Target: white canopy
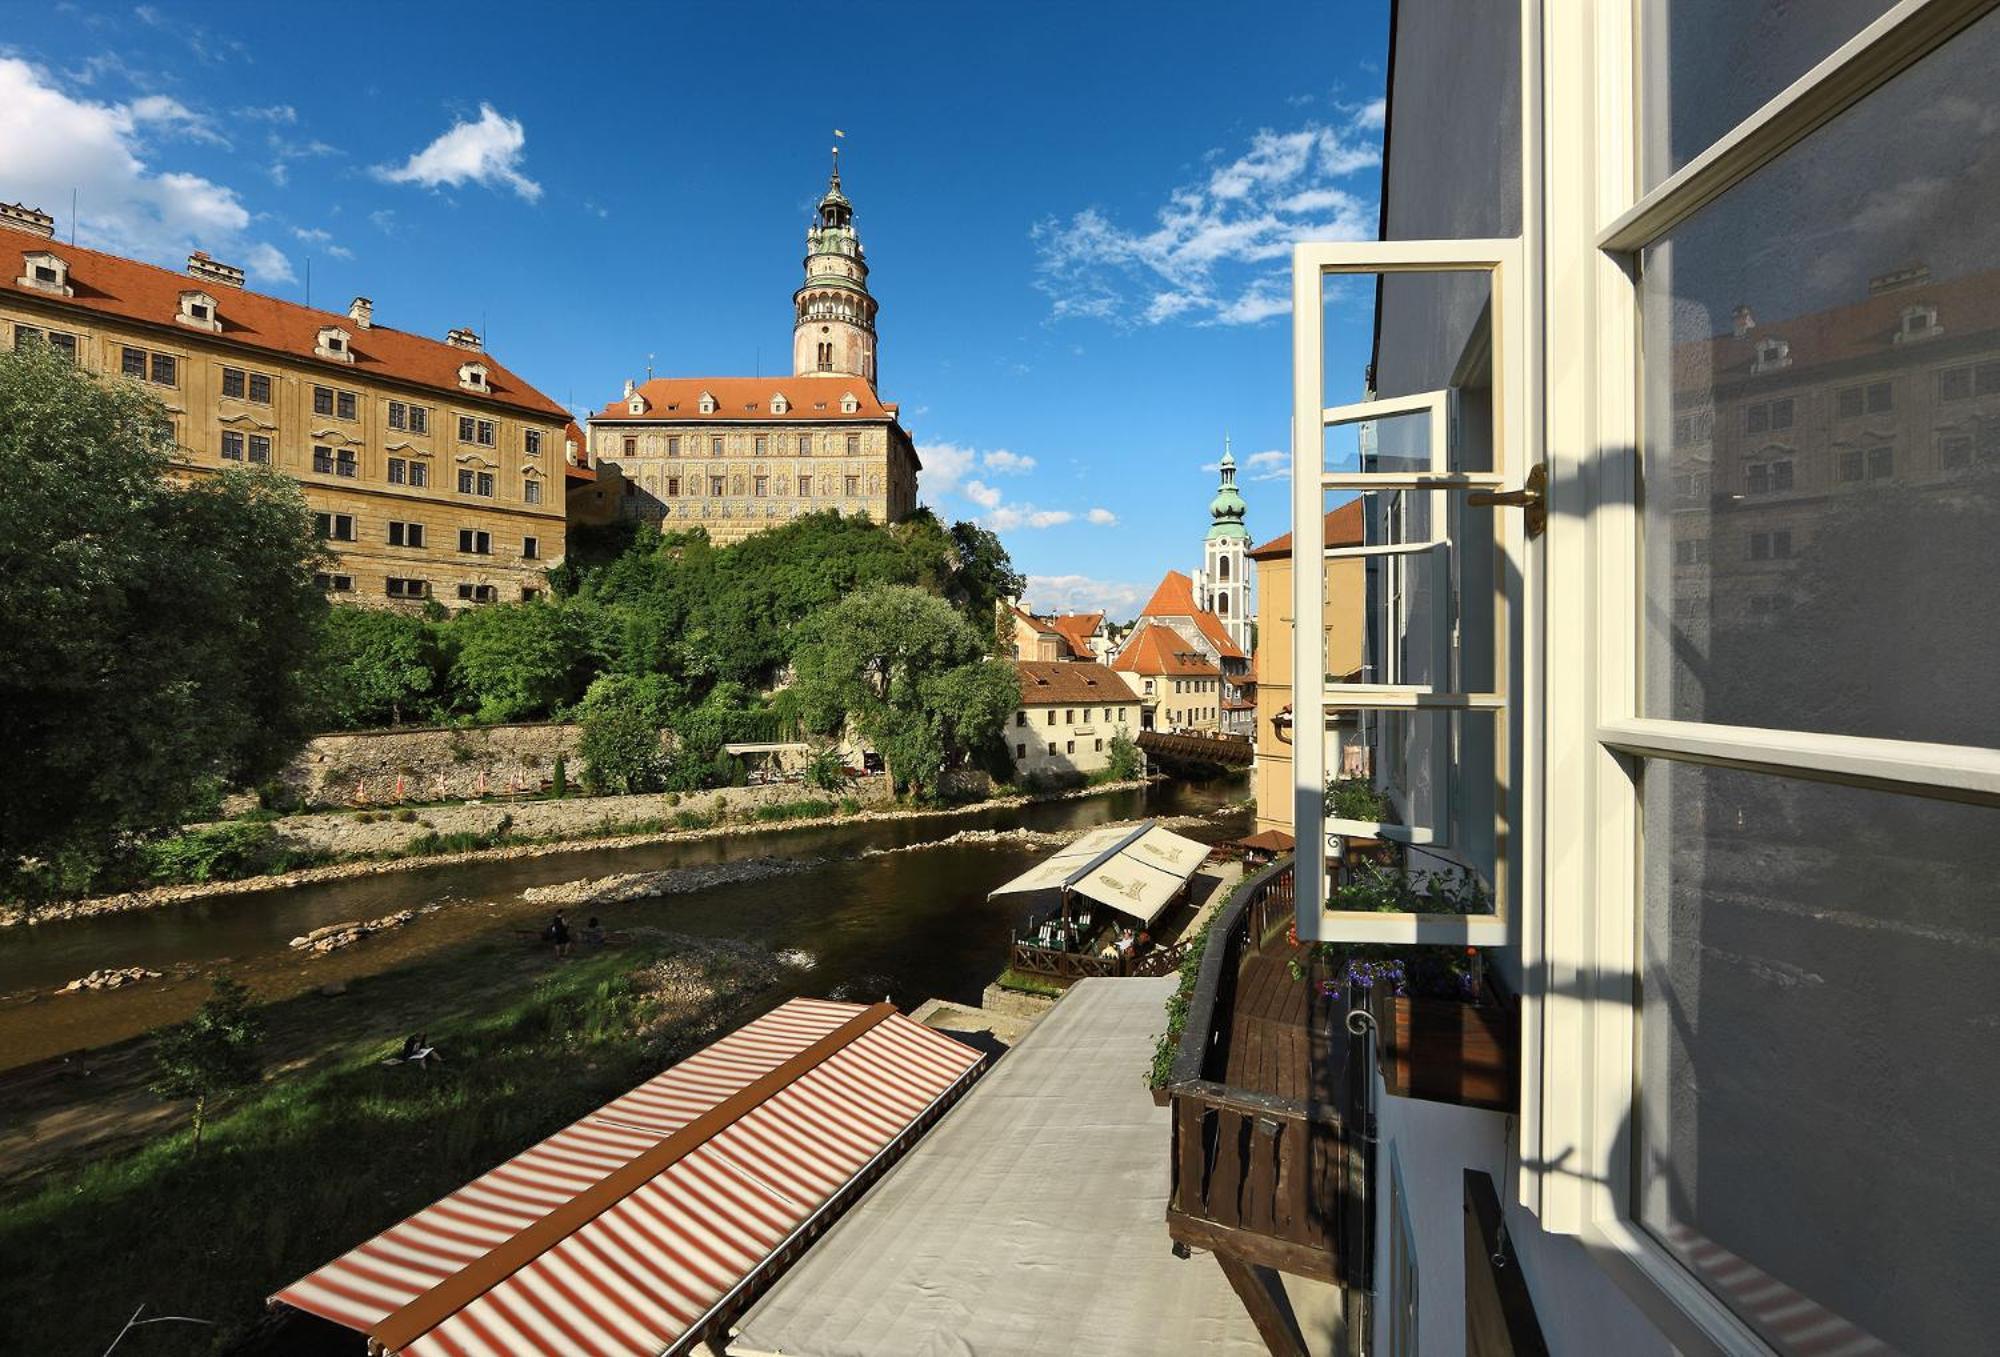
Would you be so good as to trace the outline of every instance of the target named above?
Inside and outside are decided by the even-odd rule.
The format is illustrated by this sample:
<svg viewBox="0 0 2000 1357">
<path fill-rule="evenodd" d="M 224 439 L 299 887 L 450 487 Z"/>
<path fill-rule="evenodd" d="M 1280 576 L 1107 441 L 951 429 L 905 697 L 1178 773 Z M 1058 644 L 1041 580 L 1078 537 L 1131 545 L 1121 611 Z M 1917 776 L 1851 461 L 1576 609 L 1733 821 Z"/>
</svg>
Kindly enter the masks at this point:
<svg viewBox="0 0 2000 1357">
<path fill-rule="evenodd" d="M 1114 826 L 1089 832 L 1025 873 L 996 889 L 988 896 L 1048 890 L 1070 890 L 1149 926 L 1175 897 L 1206 858 L 1208 850 L 1205 844 L 1171 832 L 1150 820 L 1136 826 Z"/>
</svg>

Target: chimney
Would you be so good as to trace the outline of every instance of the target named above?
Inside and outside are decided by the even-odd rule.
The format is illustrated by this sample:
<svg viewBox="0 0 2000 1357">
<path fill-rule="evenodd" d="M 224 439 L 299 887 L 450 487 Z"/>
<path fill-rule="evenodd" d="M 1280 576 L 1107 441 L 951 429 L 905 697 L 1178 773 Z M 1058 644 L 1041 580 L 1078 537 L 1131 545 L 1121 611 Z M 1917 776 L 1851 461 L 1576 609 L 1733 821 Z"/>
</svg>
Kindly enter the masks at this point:
<svg viewBox="0 0 2000 1357">
<path fill-rule="evenodd" d="M 245 272 L 239 267 L 213 260 L 206 252 L 196 251 L 189 256 L 186 272 L 191 277 L 204 281 L 240 289 L 244 288 Z"/>
<path fill-rule="evenodd" d="M 483 349 L 479 335 L 468 327 L 458 327 L 447 332 L 446 343 L 453 347 L 475 351 Z"/>
<path fill-rule="evenodd" d="M 1740 304 L 1733 309 L 1733 330 L 1735 337 L 1742 338 L 1757 326 L 1752 309 L 1747 305 Z"/>
<path fill-rule="evenodd" d="M 623 398 L 628 399 L 634 394 L 635 388 L 635 382 L 631 379 L 626 379 L 624 383 Z"/>
<path fill-rule="evenodd" d="M 350 319 L 361 329 L 368 329 L 372 327 L 372 301 L 365 297 L 356 297 L 350 304 L 347 313 Z"/>
<path fill-rule="evenodd" d="M 49 213 L 17 203 L 9 204 L 0 203 L 0 226 L 22 231 L 46 239 L 54 238 L 54 219 Z"/>
</svg>

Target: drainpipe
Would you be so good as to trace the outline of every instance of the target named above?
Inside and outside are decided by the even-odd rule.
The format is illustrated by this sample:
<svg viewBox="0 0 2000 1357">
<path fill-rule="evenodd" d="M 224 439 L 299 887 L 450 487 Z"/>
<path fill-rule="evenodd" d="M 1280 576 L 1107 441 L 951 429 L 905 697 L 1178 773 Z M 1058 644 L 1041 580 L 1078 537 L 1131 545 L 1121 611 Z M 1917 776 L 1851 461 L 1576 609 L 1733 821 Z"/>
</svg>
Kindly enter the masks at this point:
<svg viewBox="0 0 2000 1357">
<path fill-rule="evenodd" d="M 1375 1093 L 1379 1024 L 1371 1008 L 1377 997 L 1371 985 L 1367 1002 L 1349 1011 L 1344 1022 L 1350 1035 L 1347 1068 L 1349 1117 L 1344 1127 L 1346 1176 L 1341 1247 L 1344 1262 L 1346 1301 L 1344 1308 L 1349 1357 L 1368 1357 L 1372 1350 L 1372 1323 L 1376 1202 L 1375 1193 L 1378 1127 Z"/>
</svg>

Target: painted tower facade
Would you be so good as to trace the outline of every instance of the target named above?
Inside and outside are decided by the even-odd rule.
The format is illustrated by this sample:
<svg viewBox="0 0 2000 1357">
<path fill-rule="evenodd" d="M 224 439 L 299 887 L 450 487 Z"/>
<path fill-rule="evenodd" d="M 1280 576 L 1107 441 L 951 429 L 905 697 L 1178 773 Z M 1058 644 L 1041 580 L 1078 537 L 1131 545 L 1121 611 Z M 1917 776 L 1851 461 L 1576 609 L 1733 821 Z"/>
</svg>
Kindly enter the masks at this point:
<svg viewBox="0 0 2000 1357">
<path fill-rule="evenodd" d="M 836 152 L 829 188 L 818 204 L 808 233 L 804 284 L 795 294 L 794 376 L 841 375 L 861 378 L 873 386 L 877 383 L 877 303 L 868 290 L 866 256 L 854 228 L 852 205 L 842 191 Z"/>
<path fill-rule="evenodd" d="M 1245 523 L 1247 507 L 1236 485 L 1236 465 L 1226 440 L 1220 467 L 1220 486 L 1210 506 L 1211 524 L 1204 541 L 1203 564 L 1195 582 L 1197 604 L 1216 615 L 1234 642 L 1247 654 L 1251 649 L 1251 635 L 1254 618 L 1248 553 L 1251 543 Z"/>
</svg>

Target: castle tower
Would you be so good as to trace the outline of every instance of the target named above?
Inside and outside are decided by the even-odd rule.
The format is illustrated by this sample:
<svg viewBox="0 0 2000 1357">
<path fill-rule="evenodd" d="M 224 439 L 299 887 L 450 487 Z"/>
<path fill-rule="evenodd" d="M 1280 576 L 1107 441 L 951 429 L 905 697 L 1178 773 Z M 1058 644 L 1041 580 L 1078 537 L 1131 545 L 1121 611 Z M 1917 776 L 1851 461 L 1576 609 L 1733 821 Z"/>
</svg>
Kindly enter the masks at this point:
<svg viewBox="0 0 2000 1357">
<path fill-rule="evenodd" d="M 1217 616 L 1238 646 L 1247 654 L 1251 648 L 1252 607 L 1248 557 L 1250 538 L 1244 523 L 1248 508 L 1236 487 L 1236 466 L 1226 438 L 1225 451 L 1220 463 L 1220 487 L 1210 506 L 1211 525 L 1206 535 L 1198 601 Z"/>
<path fill-rule="evenodd" d="M 868 290 L 865 254 L 854 229 L 852 205 L 841 190 L 836 147 L 829 188 L 817 206 L 808 233 L 804 284 L 795 294 L 794 374 L 799 376 L 844 375 L 862 378 L 872 386 L 877 382 L 876 302 Z"/>
</svg>

